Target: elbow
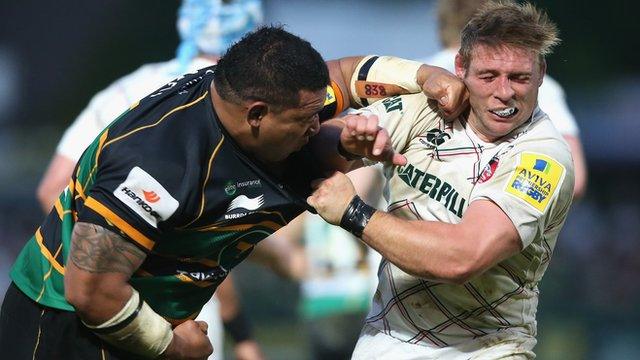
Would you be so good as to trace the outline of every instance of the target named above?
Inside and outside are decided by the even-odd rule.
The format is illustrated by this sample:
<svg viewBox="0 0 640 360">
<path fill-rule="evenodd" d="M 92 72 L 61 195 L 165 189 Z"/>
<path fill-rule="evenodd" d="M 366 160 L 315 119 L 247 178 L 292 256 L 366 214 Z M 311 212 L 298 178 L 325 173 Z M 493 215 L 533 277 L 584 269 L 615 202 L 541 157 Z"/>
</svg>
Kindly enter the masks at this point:
<svg viewBox="0 0 640 360">
<path fill-rule="evenodd" d="M 463 285 L 465 284 L 477 276 L 479 273 L 474 267 L 470 266 L 465 266 L 467 267 L 462 267 L 453 272 L 450 277 L 449 280 L 450 283 L 456 285 Z"/>
<path fill-rule="evenodd" d="M 437 281 L 449 284 L 458 285 L 463 285 L 484 272 L 484 268 L 481 259 L 481 255 L 479 251 L 463 254 L 463 252 L 459 251 L 457 256 L 453 259 L 449 261 L 447 265 L 442 267 L 442 271 L 438 274 L 436 274 Z"/>
<path fill-rule="evenodd" d="M 479 274 L 475 266 L 470 262 L 461 262 L 451 267 L 445 272 L 441 275 L 440 282 L 456 285 L 463 285 L 471 280 Z"/>
</svg>

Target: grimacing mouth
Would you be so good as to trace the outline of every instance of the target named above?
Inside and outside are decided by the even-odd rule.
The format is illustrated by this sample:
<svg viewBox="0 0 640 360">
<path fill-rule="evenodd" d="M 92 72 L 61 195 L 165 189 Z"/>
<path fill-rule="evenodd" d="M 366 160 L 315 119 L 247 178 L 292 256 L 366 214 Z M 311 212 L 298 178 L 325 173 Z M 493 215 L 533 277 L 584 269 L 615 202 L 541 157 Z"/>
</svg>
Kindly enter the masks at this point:
<svg viewBox="0 0 640 360">
<path fill-rule="evenodd" d="M 520 110 L 516 107 L 505 107 L 507 108 L 488 110 L 492 113 L 496 115 L 501 118 L 506 119 L 510 118 L 516 115 L 519 111 Z"/>
</svg>

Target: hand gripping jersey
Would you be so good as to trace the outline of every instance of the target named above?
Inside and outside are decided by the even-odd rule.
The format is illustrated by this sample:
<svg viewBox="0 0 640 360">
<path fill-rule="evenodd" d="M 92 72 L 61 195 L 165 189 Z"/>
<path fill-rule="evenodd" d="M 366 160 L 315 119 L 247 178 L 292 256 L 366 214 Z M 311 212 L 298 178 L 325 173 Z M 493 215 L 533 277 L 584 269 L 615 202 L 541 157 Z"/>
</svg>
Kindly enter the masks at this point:
<svg viewBox="0 0 640 360">
<path fill-rule="evenodd" d="M 69 251 L 72 230 L 75 222 L 87 222 L 104 226 L 133 242 L 148 253 L 148 257 L 130 281 L 154 310 L 174 323 L 193 318 L 233 267 L 245 258 L 257 242 L 274 232 L 304 210 L 311 179 L 319 177 L 310 170 L 316 167 L 305 149 L 287 159 L 283 170 L 277 176 L 240 150 L 219 122 L 211 101 L 209 88 L 216 67 L 209 67 L 176 80 L 141 100 L 107 127 L 85 151 L 77 165 L 70 184 L 60 196 L 51 212 L 22 251 L 12 269 L 11 276 L 16 285 L 33 300 L 49 307 L 72 311 L 73 307 L 64 300 L 63 278 Z"/>
<path fill-rule="evenodd" d="M 390 213 L 406 219 L 459 223 L 470 203 L 481 198 L 492 201 L 506 213 L 515 226 L 521 238 L 523 250 L 463 285 L 437 283 L 410 275 L 383 259 L 378 273 L 379 284 L 367 322 L 379 331 L 406 342 L 434 347 L 444 347 L 463 343 L 487 334 L 514 332 L 514 336 L 536 336 L 535 318 L 538 299 L 538 284 L 548 265 L 559 232 L 564 222 L 572 199 L 573 167 L 569 149 L 544 113 L 537 108 L 531 119 L 497 142 L 487 143 L 480 140 L 468 125 L 464 116 L 452 122 L 444 122 L 422 93 L 385 99 L 363 110 L 378 115 L 382 124 L 389 132 L 395 149 L 408 158 L 406 166 L 385 168 Z"/>
</svg>

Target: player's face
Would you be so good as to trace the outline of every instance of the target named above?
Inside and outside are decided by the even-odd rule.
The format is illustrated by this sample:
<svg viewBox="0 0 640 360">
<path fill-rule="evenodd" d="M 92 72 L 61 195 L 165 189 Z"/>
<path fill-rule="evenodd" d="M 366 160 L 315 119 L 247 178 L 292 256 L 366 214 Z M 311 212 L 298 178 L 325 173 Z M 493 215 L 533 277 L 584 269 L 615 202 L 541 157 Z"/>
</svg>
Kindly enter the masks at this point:
<svg viewBox="0 0 640 360">
<path fill-rule="evenodd" d="M 458 76 L 462 77 L 469 91 L 471 109 L 469 117 L 469 123 L 483 141 L 494 141 L 509 133 L 529 119 L 532 114 L 537 102 L 538 89 L 541 84 L 545 69 L 545 64 L 541 63 L 537 54 L 530 50 L 512 47 L 491 47 L 479 44 L 474 46 L 468 69 L 464 69 L 461 65 L 461 61 L 456 60 L 456 71 Z"/>
<path fill-rule="evenodd" d="M 326 89 L 314 92 L 303 90 L 300 91 L 300 106 L 286 109 L 277 113 L 271 112 L 263 119 L 260 127 L 263 137 L 262 147 L 265 151 L 260 156 L 264 161 L 273 162 L 284 160 L 292 153 L 301 149 L 309 141 L 310 137 L 316 134 L 320 127 L 318 114 L 323 108 L 326 95 Z"/>
</svg>

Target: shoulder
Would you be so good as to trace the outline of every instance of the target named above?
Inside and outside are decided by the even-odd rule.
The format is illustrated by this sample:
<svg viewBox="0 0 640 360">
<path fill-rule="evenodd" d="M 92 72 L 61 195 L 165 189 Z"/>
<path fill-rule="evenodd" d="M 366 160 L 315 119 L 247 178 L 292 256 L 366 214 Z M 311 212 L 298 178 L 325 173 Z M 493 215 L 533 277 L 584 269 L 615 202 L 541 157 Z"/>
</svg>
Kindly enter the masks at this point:
<svg viewBox="0 0 640 360">
<path fill-rule="evenodd" d="M 361 110 L 361 112 L 368 112 L 379 116 L 382 124 L 392 125 L 391 123 L 401 120 L 401 123 L 407 125 L 426 120 L 439 120 L 438 107 L 433 103 L 429 102 L 429 99 L 422 93 L 411 94 L 390 97 L 379 101 Z"/>
<path fill-rule="evenodd" d="M 545 159 L 550 162 L 555 163 L 565 169 L 567 174 L 573 175 L 573 162 L 569 146 L 545 113 L 537 109 L 534 114 L 534 118 L 530 126 L 518 137 L 514 141 L 513 152 L 513 156 L 524 154 L 534 154 L 529 157 L 535 157 L 535 154 L 541 155 L 540 159 Z"/>
</svg>

